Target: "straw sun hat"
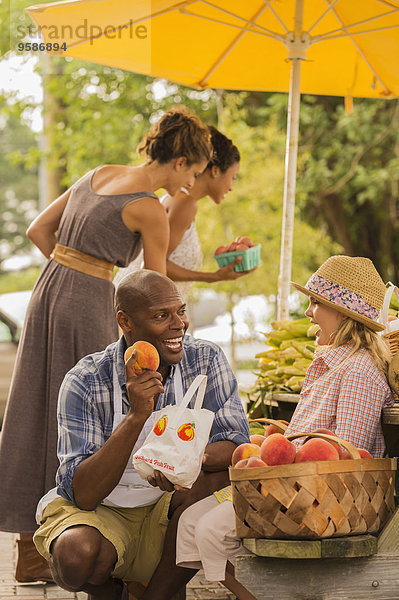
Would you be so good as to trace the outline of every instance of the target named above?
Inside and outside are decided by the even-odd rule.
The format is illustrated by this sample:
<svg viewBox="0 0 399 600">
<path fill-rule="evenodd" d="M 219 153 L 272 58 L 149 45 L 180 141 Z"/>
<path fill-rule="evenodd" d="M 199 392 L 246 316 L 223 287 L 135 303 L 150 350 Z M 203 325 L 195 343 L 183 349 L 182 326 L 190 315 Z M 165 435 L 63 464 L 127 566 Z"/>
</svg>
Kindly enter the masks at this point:
<svg viewBox="0 0 399 600">
<path fill-rule="evenodd" d="M 382 331 L 385 327 L 377 321 L 383 303 L 386 290 L 386 286 L 374 266 L 371 260 L 363 257 L 353 257 L 339 255 L 328 258 L 310 278 L 304 286 L 291 282 L 292 286 L 299 291 L 318 300 L 353 319 L 362 323 L 374 331 Z"/>
</svg>

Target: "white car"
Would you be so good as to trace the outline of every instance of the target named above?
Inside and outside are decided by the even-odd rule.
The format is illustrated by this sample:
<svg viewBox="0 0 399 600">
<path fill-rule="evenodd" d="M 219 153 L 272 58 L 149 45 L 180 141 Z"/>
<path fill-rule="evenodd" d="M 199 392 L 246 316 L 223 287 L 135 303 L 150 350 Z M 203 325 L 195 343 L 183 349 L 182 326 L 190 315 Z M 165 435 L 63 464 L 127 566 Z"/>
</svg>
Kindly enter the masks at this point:
<svg viewBox="0 0 399 600">
<path fill-rule="evenodd" d="M 32 291 L 22 291 L 20 292 L 5 293 L 0 295 L 0 428 L 2 423 L 13 369 L 18 343 L 22 328 L 26 311 L 31 295 Z"/>
</svg>

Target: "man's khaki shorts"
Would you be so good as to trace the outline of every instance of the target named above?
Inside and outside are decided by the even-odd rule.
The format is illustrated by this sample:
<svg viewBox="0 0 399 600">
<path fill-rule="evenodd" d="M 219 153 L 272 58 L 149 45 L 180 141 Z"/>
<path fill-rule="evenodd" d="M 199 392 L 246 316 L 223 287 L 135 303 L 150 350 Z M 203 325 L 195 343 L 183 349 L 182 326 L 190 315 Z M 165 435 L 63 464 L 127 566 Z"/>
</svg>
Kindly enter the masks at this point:
<svg viewBox="0 0 399 600">
<path fill-rule="evenodd" d="M 116 549 L 118 558 L 112 575 L 118 578 L 144 582 L 150 579 L 161 557 L 168 520 L 168 512 L 172 493 L 167 492 L 154 504 L 149 506 L 132 508 L 112 507 L 100 505 L 93 511 L 85 511 L 78 508 L 68 501 L 62 498 L 55 499 L 44 510 L 41 524 L 34 536 L 34 542 L 40 554 L 49 560 L 51 543 L 64 531 L 72 526 L 85 525 L 96 528 Z"/>
</svg>

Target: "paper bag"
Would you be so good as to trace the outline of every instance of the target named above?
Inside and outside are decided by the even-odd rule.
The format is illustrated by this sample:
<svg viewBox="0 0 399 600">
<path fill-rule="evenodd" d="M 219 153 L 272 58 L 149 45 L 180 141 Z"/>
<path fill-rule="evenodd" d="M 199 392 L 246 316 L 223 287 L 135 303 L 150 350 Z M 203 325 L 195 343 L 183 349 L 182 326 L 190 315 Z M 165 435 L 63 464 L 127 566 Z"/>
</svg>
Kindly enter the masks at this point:
<svg viewBox="0 0 399 600">
<path fill-rule="evenodd" d="M 153 475 L 154 470 L 160 470 L 171 483 L 191 488 L 200 473 L 205 448 L 207 444 L 214 417 L 214 412 L 201 408 L 205 391 L 207 378 L 205 375 L 198 375 L 187 391 L 179 405 L 169 405 L 156 412 L 154 416 L 155 425 L 143 444 L 133 457 L 133 465 L 142 478 L 146 479 L 148 475 Z M 193 409 L 186 408 L 198 388 L 195 405 Z"/>
</svg>

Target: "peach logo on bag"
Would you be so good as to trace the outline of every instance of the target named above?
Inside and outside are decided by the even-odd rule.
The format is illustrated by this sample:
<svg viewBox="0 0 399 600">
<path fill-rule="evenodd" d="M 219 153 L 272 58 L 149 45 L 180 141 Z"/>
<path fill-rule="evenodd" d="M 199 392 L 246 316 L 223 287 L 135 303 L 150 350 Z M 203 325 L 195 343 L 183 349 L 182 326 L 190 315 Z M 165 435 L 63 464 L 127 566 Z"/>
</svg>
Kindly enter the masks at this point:
<svg viewBox="0 0 399 600">
<path fill-rule="evenodd" d="M 154 434 L 158 436 L 161 436 L 164 432 L 166 428 L 168 420 L 167 416 L 163 415 L 155 424 L 153 430 Z"/>
<path fill-rule="evenodd" d="M 195 424 L 193 423 L 186 423 L 182 425 L 178 429 L 177 433 L 178 437 L 184 441 L 190 441 L 194 438 L 194 434 Z"/>
</svg>

